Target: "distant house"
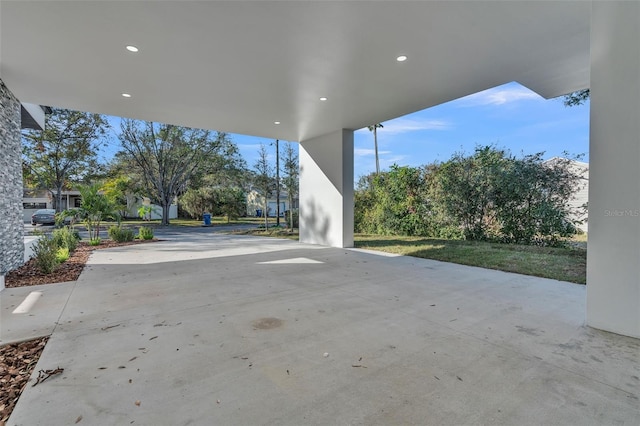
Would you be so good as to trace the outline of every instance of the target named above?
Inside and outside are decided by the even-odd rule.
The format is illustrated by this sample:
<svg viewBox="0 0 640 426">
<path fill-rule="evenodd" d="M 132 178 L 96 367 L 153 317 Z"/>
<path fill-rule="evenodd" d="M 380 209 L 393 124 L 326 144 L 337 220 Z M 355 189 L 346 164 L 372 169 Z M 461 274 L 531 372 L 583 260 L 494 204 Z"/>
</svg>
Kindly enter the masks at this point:
<svg viewBox="0 0 640 426">
<path fill-rule="evenodd" d="M 23 218 L 25 222 L 30 221 L 31 216 L 37 209 L 54 209 L 54 200 L 50 191 L 46 190 L 39 190 L 23 189 Z M 125 218 L 139 218 L 138 209 L 143 206 L 152 206 L 149 220 L 162 219 L 162 207 L 151 203 L 149 198 L 131 195 L 127 197 L 127 207 L 123 212 Z M 81 197 L 79 191 L 70 190 L 66 191 L 62 191 L 62 198 L 61 209 L 65 210 L 69 208 L 79 208 L 81 204 Z M 170 206 L 169 215 L 169 219 L 177 219 L 177 201 Z"/>
<path fill-rule="evenodd" d="M 155 220 L 162 219 L 162 207 L 152 203 L 148 197 L 140 197 L 133 195 L 129 195 L 127 198 L 127 208 L 123 213 L 126 218 L 138 218 L 139 216 L 138 210 L 143 206 L 151 206 L 151 213 L 144 219 L 151 220 Z M 178 216 L 178 211 L 177 200 L 174 201 L 169 208 L 169 219 L 176 219 Z"/>
<path fill-rule="evenodd" d="M 264 196 L 263 196 L 255 190 L 252 190 L 247 193 L 246 199 L 247 209 L 247 216 L 264 216 Z M 280 198 L 280 217 L 284 217 L 284 213 L 291 208 L 296 209 L 298 208 L 298 197 L 294 198 L 292 207 L 289 204 L 287 193 L 281 193 Z M 268 217 L 275 217 L 277 213 L 277 196 L 274 194 L 267 200 L 268 204 L 268 210 L 266 213 Z"/>
<path fill-rule="evenodd" d="M 581 176 L 581 182 L 578 186 L 573 198 L 570 202 L 570 206 L 575 209 L 579 209 L 588 204 L 589 174 L 589 167 L 588 163 L 572 160 L 570 160 L 570 167 L 571 171 Z M 579 229 L 585 232 L 588 232 L 588 222 L 587 224 L 588 215 L 585 208 L 583 213 L 572 218 L 582 221 L 582 224 L 578 225 Z M 558 157 L 554 157 L 544 162 L 547 163 L 552 163 L 559 160 L 566 160 Z"/>
<path fill-rule="evenodd" d="M 31 215 L 40 209 L 51 209 L 55 208 L 54 200 L 50 191 L 38 189 L 23 189 L 23 218 L 25 222 L 30 221 Z M 69 191 L 62 191 L 61 209 L 65 210 L 69 208 L 75 208 L 80 207 L 81 200 L 79 191 L 67 190 Z"/>
</svg>

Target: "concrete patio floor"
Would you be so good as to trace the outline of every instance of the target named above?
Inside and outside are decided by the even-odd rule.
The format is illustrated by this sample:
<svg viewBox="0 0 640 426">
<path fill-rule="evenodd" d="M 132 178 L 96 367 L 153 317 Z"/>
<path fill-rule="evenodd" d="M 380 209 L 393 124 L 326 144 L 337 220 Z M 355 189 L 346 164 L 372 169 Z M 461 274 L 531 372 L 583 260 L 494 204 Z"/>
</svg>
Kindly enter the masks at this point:
<svg viewBox="0 0 640 426">
<path fill-rule="evenodd" d="M 640 341 L 588 328 L 584 324 L 585 286 L 415 258 L 386 256 L 362 251 L 305 245 L 292 241 L 202 233 L 174 233 L 164 242 L 96 251 L 78 282 L 50 286 L 28 314 L 11 314 L 9 306 L 34 289 L 7 289 L 2 292 L 2 336 L 54 331 L 35 370 L 64 368 L 64 372 L 34 387 L 28 384 L 8 425 L 266 425 L 344 424 L 521 425 L 534 424 L 561 425 L 640 424 Z"/>
</svg>

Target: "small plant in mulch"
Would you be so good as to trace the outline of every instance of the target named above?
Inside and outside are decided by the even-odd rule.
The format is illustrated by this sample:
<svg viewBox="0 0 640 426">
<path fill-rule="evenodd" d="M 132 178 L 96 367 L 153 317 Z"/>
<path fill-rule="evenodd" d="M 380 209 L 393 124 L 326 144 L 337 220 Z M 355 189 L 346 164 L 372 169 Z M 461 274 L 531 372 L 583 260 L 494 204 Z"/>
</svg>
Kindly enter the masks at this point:
<svg viewBox="0 0 640 426">
<path fill-rule="evenodd" d="M 41 272 L 47 274 L 53 272 L 60 263 L 58 259 L 57 254 L 59 247 L 53 238 L 46 236 L 42 236 L 37 242 L 34 247 L 34 257 L 36 265 Z"/>
<path fill-rule="evenodd" d="M 123 227 L 120 225 L 114 225 L 109 228 L 108 231 L 109 238 L 117 242 L 126 242 L 133 241 L 135 236 L 133 230 L 128 228 Z"/>
<path fill-rule="evenodd" d="M 66 261 L 60 264 L 50 273 L 44 273 L 38 268 L 35 257 L 31 259 L 22 266 L 9 272 L 5 278 L 5 284 L 7 288 L 29 286 L 45 284 L 50 284 L 77 280 L 81 273 L 92 251 L 98 249 L 110 248 L 158 241 L 154 239 L 149 241 L 137 240 L 121 243 L 110 240 L 101 241 L 101 245 L 93 246 L 86 242 L 80 242 L 77 248 L 69 257 Z"/>
<path fill-rule="evenodd" d="M 154 233 L 153 228 L 143 226 L 139 228 L 138 238 L 141 240 L 149 240 L 153 239 L 154 235 Z"/>
<path fill-rule="evenodd" d="M 5 424 L 12 412 L 33 371 L 49 337 L 43 337 L 37 339 L 19 343 L 11 344 L 0 347 L 0 424 Z"/>
<path fill-rule="evenodd" d="M 70 254 L 69 249 L 65 247 L 59 247 L 56 253 L 56 259 L 58 263 L 62 263 L 69 259 Z"/>
</svg>

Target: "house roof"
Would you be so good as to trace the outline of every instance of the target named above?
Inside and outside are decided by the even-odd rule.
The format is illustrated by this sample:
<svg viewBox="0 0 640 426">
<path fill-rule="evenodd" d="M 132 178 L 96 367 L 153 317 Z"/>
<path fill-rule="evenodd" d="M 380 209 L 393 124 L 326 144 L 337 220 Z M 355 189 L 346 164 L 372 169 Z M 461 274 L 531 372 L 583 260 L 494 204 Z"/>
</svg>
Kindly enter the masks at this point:
<svg viewBox="0 0 640 426">
<path fill-rule="evenodd" d="M 589 87 L 589 64 L 590 2 L 486 1 L 460 2 L 429 1 L 343 2 L 309 1 L 291 2 L 251 1 L 207 2 L 175 1 L 147 1 L 125 2 L 3 1 L 0 6 L 2 50 L 0 76 L 20 101 L 286 140 L 302 140 L 343 128 L 357 129 L 515 80 L 547 98 Z M 127 44 L 139 47 L 137 54 L 125 50 Z M 409 58 L 402 63 L 395 60 L 402 54 Z"/>
</svg>

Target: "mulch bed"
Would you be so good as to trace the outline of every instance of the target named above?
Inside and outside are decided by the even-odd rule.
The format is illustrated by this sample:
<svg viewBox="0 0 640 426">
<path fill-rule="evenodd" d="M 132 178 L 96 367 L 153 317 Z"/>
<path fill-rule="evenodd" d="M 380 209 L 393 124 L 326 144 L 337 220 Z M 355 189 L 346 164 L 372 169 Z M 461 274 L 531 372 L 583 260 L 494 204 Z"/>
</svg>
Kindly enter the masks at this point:
<svg viewBox="0 0 640 426">
<path fill-rule="evenodd" d="M 151 240 L 136 240 L 129 242 L 120 243 L 109 240 L 103 240 L 99 246 L 92 246 L 85 242 L 80 242 L 76 250 L 70 255 L 69 259 L 57 267 L 55 271 L 49 274 L 44 274 L 36 267 L 34 259 L 29 260 L 26 264 L 8 273 L 5 278 L 5 287 L 10 288 L 57 283 L 71 281 L 76 281 L 81 273 L 90 255 L 93 250 L 117 247 L 159 241 L 156 239 Z"/>
<path fill-rule="evenodd" d="M 7 345 L 0 348 L 0 425 L 4 425 L 12 412 L 17 402 L 19 397 L 26 385 L 49 337 L 43 337 L 37 339 L 24 342 Z"/>
</svg>

